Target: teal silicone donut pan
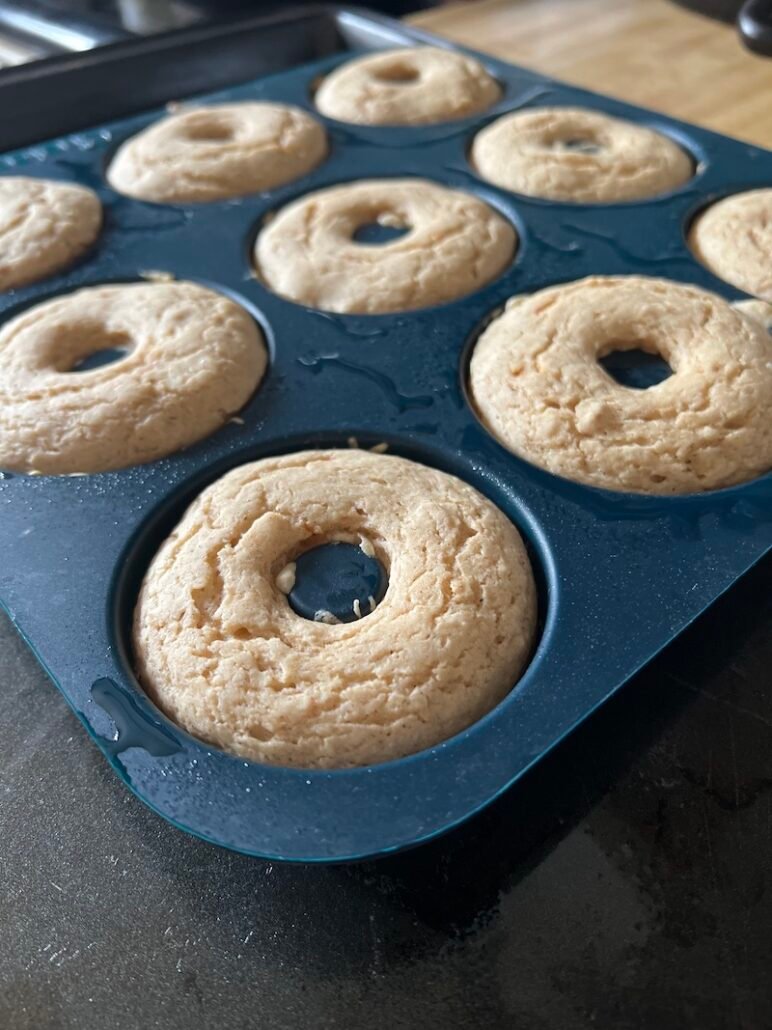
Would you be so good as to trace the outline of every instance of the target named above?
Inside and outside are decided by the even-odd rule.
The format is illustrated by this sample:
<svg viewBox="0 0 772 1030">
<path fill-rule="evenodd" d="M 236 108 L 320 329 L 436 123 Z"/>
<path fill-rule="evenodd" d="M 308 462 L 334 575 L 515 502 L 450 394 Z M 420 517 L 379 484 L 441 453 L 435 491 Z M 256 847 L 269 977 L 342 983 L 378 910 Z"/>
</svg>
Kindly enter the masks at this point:
<svg viewBox="0 0 772 1030">
<path fill-rule="evenodd" d="M 270 346 L 270 365 L 262 385 L 235 421 L 197 445 L 159 461 L 121 471 L 74 477 L 5 474 L 0 481 L 0 596 L 5 609 L 116 772 L 143 801 L 176 825 L 209 841 L 250 854 L 297 861 L 345 861 L 391 852 L 428 840 L 465 820 L 501 793 L 621 686 L 772 547 L 772 475 L 726 490 L 669 498 L 606 492 L 559 479 L 506 452 L 483 428 L 468 404 L 465 379 L 469 346 L 480 326 L 511 296 L 591 274 L 651 274 L 706 287 L 731 300 L 743 296 L 696 263 L 685 243 L 685 228 L 694 213 L 715 197 L 772 183 L 772 153 L 478 55 L 503 86 L 502 99 L 483 116 L 425 129 L 351 127 L 322 118 L 332 143 L 329 158 L 303 180 L 268 193 L 207 205 L 155 205 L 120 196 L 107 185 L 104 170 L 114 146 L 163 114 L 163 99 L 261 99 L 290 102 L 313 111 L 314 80 L 352 54 L 369 48 L 432 41 L 426 34 L 362 12 L 332 8 L 245 29 L 221 27 L 139 44 L 63 62 L 15 94 L 22 106 L 39 90 L 58 91 L 68 133 L 0 156 L 0 174 L 24 174 L 86 184 L 97 191 L 107 212 L 104 232 L 95 248 L 70 271 L 0 297 L 3 321 L 45 298 L 90 284 L 139 280 L 149 269 L 196 281 L 230 294 L 259 320 Z M 229 468 L 254 458 L 308 446 L 345 446 L 352 435 L 363 447 L 387 442 L 391 451 L 454 473 L 483 492 L 514 520 L 529 544 L 542 595 L 540 637 L 532 662 L 516 687 L 488 716 L 451 740 L 405 759 L 371 767 L 325 772 L 267 767 L 232 757 L 189 736 L 164 717 L 146 697 L 133 675 L 128 627 L 139 584 L 153 552 L 198 491 Z M 521 242 L 514 262 L 495 281 L 459 301 L 409 314 L 334 317 L 287 301 L 265 289 L 251 271 L 249 248 L 264 217 L 294 197 L 330 184 L 376 176 L 418 176 L 473 192 L 515 223 Z M 670 194 L 640 203 L 573 205 L 529 199 L 482 182 L 466 160 L 473 133 L 503 112 L 545 104 L 586 106 L 651 126 L 675 138 L 695 157 L 695 178 Z M 95 81 L 132 68 L 145 111 L 109 120 Z M 177 77 L 142 80 L 142 71 L 161 48 L 176 61 Z M 231 53 L 237 86 L 206 94 L 208 84 L 222 86 L 227 70 L 214 56 Z M 39 134 L 51 136 L 52 112 L 40 105 Z M 14 132 L 36 132 L 35 114 Z M 91 111 L 91 127 L 68 131 Z"/>
</svg>

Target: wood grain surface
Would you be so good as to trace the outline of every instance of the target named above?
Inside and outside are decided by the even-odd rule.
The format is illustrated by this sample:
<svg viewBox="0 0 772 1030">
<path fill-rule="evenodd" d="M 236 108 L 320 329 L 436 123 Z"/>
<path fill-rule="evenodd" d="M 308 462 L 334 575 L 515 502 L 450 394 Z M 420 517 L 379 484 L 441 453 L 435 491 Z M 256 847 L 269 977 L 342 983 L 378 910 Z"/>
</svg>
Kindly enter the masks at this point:
<svg viewBox="0 0 772 1030">
<path fill-rule="evenodd" d="M 772 148 L 772 58 L 756 56 L 743 47 L 734 28 L 678 7 L 669 0 L 480 0 L 449 5 L 413 16 L 411 22 L 453 40 L 560 79 L 654 109 L 729 135 Z"/>
</svg>

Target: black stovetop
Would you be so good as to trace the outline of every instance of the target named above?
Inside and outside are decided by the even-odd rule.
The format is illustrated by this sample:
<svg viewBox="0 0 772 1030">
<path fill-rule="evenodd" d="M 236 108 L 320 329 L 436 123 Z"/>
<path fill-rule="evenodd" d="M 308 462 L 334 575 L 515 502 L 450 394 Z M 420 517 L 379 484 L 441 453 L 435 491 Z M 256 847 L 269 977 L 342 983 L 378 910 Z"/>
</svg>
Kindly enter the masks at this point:
<svg viewBox="0 0 772 1030">
<path fill-rule="evenodd" d="M 382 861 L 346 867 L 281 866 L 231 854 L 186 836 L 151 813 L 120 784 L 5 619 L 0 624 L 0 798 L 0 927 L 0 1027 L 16 1030 L 251 1028 L 485 1030 L 767 1030 L 771 1024 L 772 882 L 772 561 L 767 560 L 514 789 L 465 827 L 422 849 Z"/>
</svg>

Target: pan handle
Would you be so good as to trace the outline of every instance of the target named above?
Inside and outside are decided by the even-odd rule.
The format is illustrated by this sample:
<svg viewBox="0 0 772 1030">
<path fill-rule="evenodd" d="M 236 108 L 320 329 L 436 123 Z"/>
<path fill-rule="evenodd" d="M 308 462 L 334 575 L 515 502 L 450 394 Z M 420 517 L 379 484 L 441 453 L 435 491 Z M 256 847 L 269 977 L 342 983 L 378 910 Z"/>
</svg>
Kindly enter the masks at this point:
<svg viewBox="0 0 772 1030">
<path fill-rule="evenodd" d="M 737 27 L 743 41 L 748 48 L 760 54 L 772 56 L 772 0 L 746 0 L 739 12 L 737 20 Z"/>
</svg>

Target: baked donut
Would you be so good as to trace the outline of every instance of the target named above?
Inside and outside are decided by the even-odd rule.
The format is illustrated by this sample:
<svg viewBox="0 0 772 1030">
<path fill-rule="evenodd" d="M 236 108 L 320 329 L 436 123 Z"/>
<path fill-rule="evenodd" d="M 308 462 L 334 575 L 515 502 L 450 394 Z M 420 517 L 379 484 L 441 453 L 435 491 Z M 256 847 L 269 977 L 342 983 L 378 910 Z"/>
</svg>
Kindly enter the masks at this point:
<svg viewBox="0 0 772 1030">
<path fill-rule="evenodd" d="M 578 203 L 609 203 L 654 197 L 672 190 L 693 176 L 693 163 L 687 153 L 666 136 L 638 124 L 612 117 L 597 111 L 574 107 L 541 107 L 516 111 L 498 119 L 476 135 L 471 150 L 471 163 L 481 177 L 505 189 L 533 197 Z"/>
<path fill-rule="evenodd" d="M 0 290 L 8 290 L 37 281 L 71 264 L 93 243 L 100 231 L 102 220 L 102 207 L 97 195 L 90 189 L 65 183 L 29 177 L 1 176 L 0 181 Z"/>
<path fill-rule="evenodd" d="M 501 215 L 475 196 L 419 179 L 385 179 L 354 182 L 310 193 L 280 210 L 257 237 L 254 254 L 257 272 L 272 290 L 296 302 L 338 313 L 378 313 L 410 310 L 453 300 L 476 290 L 495 278 L 512 259 L 517 243 L 516 231 Z M 358 229 L 372 223 L 408 230 L 402 237 L 381 245 L 358 243 L 354 237 Z"/>
<path fill-rule="evenodd" d="M 148 694 L 170 718 L 196 737 L 245 758 L 273 765 L 332 768 L 378 763 L 433 746 L 473 724 L 509 693 L 530 655 L 535 629 L 536 595 L 531 569 L 519 533 L 501 511 L 474 489 L 454 477 L 399 457 L 354 450 L 304 451 L 235 468 L 203 492 L 159 550 L 146 573 L 135 610 L 133 636 L 137 673 Z M 380 605 L 357 621 L 333 624 L 301 618 L 288 604 L 281 571 L 302 552 L 334 539 L 363 539 L 388 572 L 389 585 Z"/>
<path fill-rule="evenodd" d="M 122 144 L 109 165 L 107 176 L 110 185 L 119 192 L 143 200 L 171 203 L 216 201 L 270 189 L 297 180 L 318 165 L 327 153 L 326 135 L 321 125 L 306 112 L 290 105 L 246 101 L 183 109 L 154 123 Z"/>
<path fill-rule="evenodd" d="M 474 349 L 470 369 L 470 391 L 481 420 L 503 445 L 525 459 L 560 476 L 606 489 L 655 494 L 679 494 L 729 486 L 755 477 L 772 468 L 772 368 L 770 342 L 762 326 L 710 292 L 669 281 L 632 276 L 590 278 L 543 290 L 516 302 L 486 328 Z M 664 381 L 643 391 L 619 385 L 597 361 L 610 352 L 635 349 L 660 354 L 674 373 Z"/>
<path fill-rule="evenodd" d="M 446 49 L 424 46 L 389 50 L 353 59 L 338 67 L 323 80 L 316 93 L 315 100 L 318 110 L 324 115 L 344 122 L 373 125 L 423 125 L 460 119 L 486 110 L 501 97 L 501 87 L 477 59 Z"/>
<path fill-rule="evenodd" d="M 732 195 L 710 206 L 696 218 L 689 233 L 689 244 L 696 258 L 718 277 L 736 287 L 772 303 L 772 188 L 763 188 Z"/>
<path fill-rule="evenodd" d="M 185 447 L 213 432 L 247 401 L 261 379 L 266 365 L 266 349 L 256 323 L 239 305 L 220 294 L 188 281 L 91 287 L 38 304 L 8 322 L 0 332 L 0 468 L 54 474 L 99 472 L 149 461 Z M 124 357 L 88 371 L 78 371 L 79 363 L 89 355 L 109 349 Z"/>
</svg>

